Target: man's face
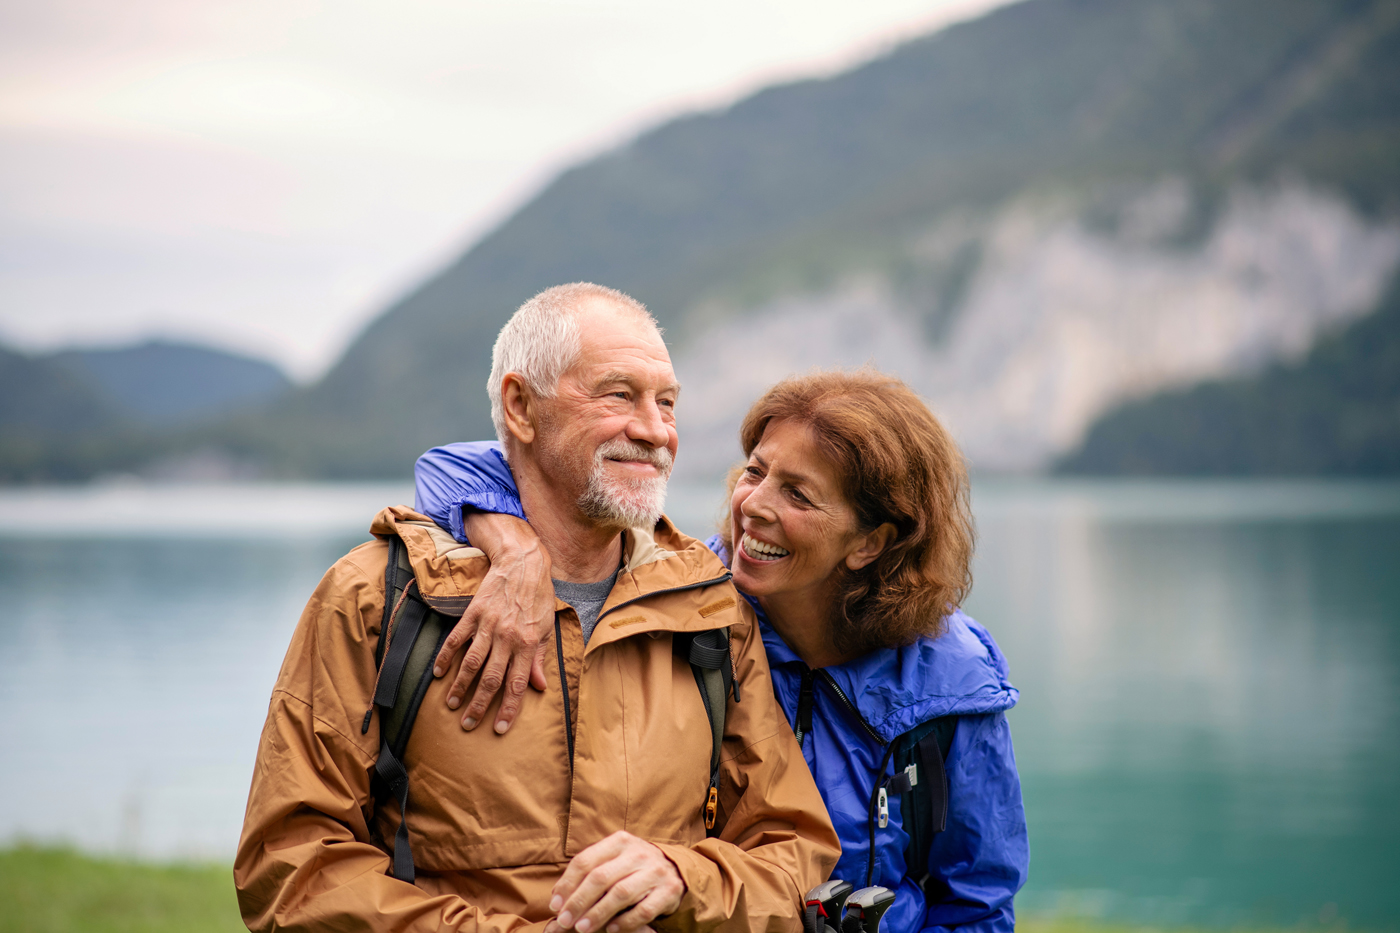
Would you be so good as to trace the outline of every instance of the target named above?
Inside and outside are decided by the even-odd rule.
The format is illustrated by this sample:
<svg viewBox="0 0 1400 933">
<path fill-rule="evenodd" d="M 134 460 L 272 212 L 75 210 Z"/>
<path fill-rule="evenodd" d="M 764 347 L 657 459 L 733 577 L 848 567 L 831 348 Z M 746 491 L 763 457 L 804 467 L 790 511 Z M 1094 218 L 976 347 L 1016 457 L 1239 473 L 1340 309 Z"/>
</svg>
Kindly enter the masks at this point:
<svg viewBox="0 0 1400 933">
<path fill-rule="evenodd" d="M 561 377 L 554 398 L 539 400 L 539 422 L 536 444 L 539 465 L 550 482 L 572 494 L 584 515 L 601 526 L 621 528 L 652 525 L 660 516 L 664 503 L 666 482 L 677 447 L 674 411 L 679 390 L 665 345 L 653 327 L 604 299 L 591 299 L 579 317 L 581 352 L 577 363 Z"/>
</svg>

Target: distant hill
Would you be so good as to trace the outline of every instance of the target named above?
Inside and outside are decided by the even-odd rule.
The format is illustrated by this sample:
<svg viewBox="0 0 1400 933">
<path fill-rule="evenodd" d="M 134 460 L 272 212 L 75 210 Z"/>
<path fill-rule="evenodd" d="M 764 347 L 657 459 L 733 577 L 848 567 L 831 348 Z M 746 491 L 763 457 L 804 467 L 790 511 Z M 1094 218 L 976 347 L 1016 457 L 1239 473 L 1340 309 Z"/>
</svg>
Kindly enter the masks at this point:
<svg viewBox="0 0 1400 933">
<path fill-rule="evenodd" d="M 1262 473 L 1372 475 L 1400 475 L 1400 280 L 1397 276 L 1376 313 L 1320 341 L 1303 360 L 1275 365 L 1257 376 L 1208 383 L 1125 404 L 1104 416 L 1094 425 L 1081 448 L 1057 465 L 1061 472 L 1104 474 L 1248 475 Z"/>
<path fill-rule="evenodd" d="M 871 361 L 904 376 L 945 417 L 979 469 L 1040 470 L 1073 454 L 1098 420 L 1128 399 L 1267 370 L 1371 313 L 1400 264 L 1400 0 L 1027 0 L 905 45 L 841 76 L 768 88 L 722 111 L 680 117 L 563 174 L 488 236 L 373 321 L 320 383 L 290 392 L 266 409 L 189 432 L 180 445 L 217 449 L 282 474 L 327 477 L 404 476 L 427 445 L 491 434 L 484 387 L 494 335 L 519 302 L 550 284 L 586 279 L 621 288 L 646 302 L 666 327 L 685 392 L 681 468 L 713 473 L 733 457 L 736 421 L 761 387 L 797 368 Z"/>
<path fill-rule="evenodd" d="M 153 458 L 179 452 L 201 438 L 199 423 L 265 404 L 289 390 L 292 383 L 271 363 L 201 346 L 155 341 L 128 348 L 72 350 L 31 356 L 0 348 L 0 481 L 81 480 L 98 473 L 134 470 L 148 466 Z"/>
<path fill-rule="evenodd" d="M 70 350 L 52 355 L 49 359 L 95 386 L 106 401 L 133 419 L 157 427 L 181 424 L 272 401 L 292 388 L 292 383 L 279 368 L 267 361 L 197 345 L 156 340 L 126 348 Z"/>
</svg>

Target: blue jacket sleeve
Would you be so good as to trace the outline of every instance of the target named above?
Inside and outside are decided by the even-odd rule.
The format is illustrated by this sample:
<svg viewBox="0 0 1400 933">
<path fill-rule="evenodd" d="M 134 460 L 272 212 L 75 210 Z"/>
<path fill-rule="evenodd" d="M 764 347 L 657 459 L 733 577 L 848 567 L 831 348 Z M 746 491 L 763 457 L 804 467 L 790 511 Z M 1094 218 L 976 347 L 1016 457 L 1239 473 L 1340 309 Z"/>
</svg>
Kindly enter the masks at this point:
<svg viewBox="0 0 1400 933">
<path fill-rule="evenodd" d="M 1003 713 L 960 717 L 948 761 L 949 810 L 946 830 L 935 837 L 930 852 L 930 873 L 942 883 L 946 896 L 928 906 L 923 933 L 1012 931 L 1014 927 L 1013 897 L 1027 879 L 1029 856 L 1027 831 L 1009 727 Z"/>
<path fill-rule="evenodd" d="M 525 519 L 517 487 L 498 443 L 491 442 L 460 442 L 430 449 L 418 459 L 415 465 L 415 509 L 451 533 L 458 542 L 467 543 L 463 522 L 463 506 L 487 512 L 505 513 Z"/>
</svg>

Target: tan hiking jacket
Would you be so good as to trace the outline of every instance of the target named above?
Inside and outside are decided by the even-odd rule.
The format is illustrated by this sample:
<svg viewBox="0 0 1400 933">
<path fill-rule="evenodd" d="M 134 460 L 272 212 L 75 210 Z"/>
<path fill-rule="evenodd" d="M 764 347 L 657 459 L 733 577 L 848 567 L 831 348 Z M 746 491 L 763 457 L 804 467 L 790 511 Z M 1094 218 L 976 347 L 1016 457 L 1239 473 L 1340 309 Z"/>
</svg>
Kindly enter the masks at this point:
<svg viewBox="0 0 1400 933">
<path fill-rule="evenodd" d="M 275 687 L 259 749 L 235 871 L 241 912 L 250 930 L 539 931 L 547 924 L 549 892 L 573 855 L 620 829 L 655 843 L 676 866 L 688 888 L 678 912 L 653 924 L 660 930 L 798 930 L 803 892 L 826 878 L 839 856 L 839 843 L 793 735 L 776 704 L 758 625 L 711 551 L 662 520 L 654 532 L 627 532 L 625 562 L 586 650 L 576 613 L 561 601 L 557 606 L 574 739 L 572 768 L 559 663 L 548 665 L 550 685 L 543 693 L 527 690 L 519 717 L 504 737 L 491 730 L 496 705 L 470 734 L 444 700 L 450 677 L 434 681 L 423 702 L 403 757 L 410 777 L 408 819 L 417 871 L 416 885 L 390 878 L 390 858 L 372 839 L 393 840 L 399 811 L 391 799 L 372 813 L 369 775 L 380 746 L 378 714 L 364 735 L 360 728 L 372 701 L 388 546 L 382 539 L 359 546 L 329 569 L 302 614 Z M 403 540 L 424 601 L 445 614 L 459 616 L 487 569 L 486 559 L 404 506 L 379 513 L 370 531 Z M 706 839 L 702 811 L 709 785 L 711 730 L 691 667 L 672 655 L 670 632 L 694 632 L 728 625 L 740 702 L 729 699 L 721 769 L 718 838 Z"/>
</svg>

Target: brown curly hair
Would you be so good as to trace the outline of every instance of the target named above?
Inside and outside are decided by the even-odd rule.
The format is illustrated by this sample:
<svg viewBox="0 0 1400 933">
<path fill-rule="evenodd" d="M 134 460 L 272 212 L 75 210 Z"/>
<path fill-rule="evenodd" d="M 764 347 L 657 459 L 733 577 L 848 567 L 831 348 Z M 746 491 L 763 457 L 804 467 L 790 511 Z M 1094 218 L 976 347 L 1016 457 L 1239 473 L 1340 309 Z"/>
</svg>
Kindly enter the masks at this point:
<svg viewBox="0 0 1400 933">
<path fill-rule="evenodd" d="M 896 528 L 895 540 L 872 563 L 856 572 L 841 566 L 831 627 L 837 649 L 854 656 L 879 648 L 912 644 L 919 636 L 939 637 L 945 616 L 960 605 L 970 589 L 974 530 L 965 462 L 958 447 L 921 399 L 898 378 L 868 369 L 854 372 L 828 371 L 784 379 L 753 404 L 741 427 L 740 440 L 746 457 L 751 455 L 771 421 L 789 420 L 808 426 L 821 452 L 841 476 L 844 494 L 864 531 L 888 522 Z M 732 532 L 726 521 L 722 533 L 728 551 L 733 552 Z M 731 496 L 740 470 L 729 479 Z"/>
</svg>

